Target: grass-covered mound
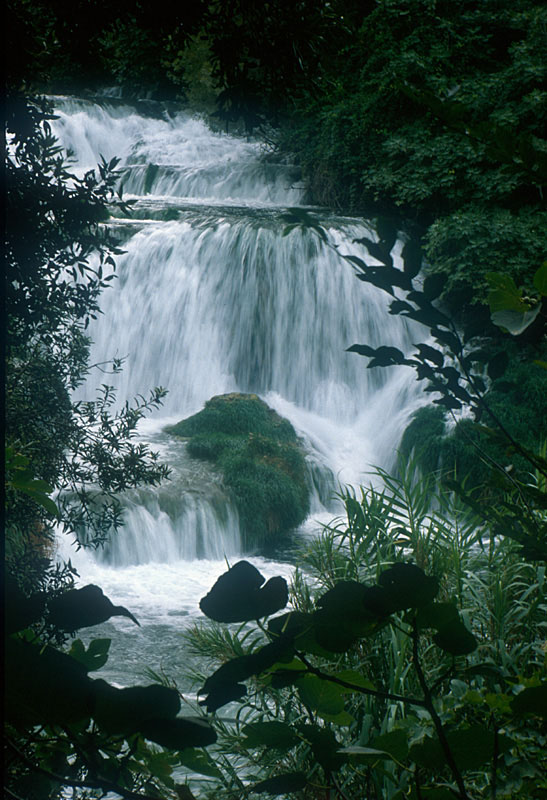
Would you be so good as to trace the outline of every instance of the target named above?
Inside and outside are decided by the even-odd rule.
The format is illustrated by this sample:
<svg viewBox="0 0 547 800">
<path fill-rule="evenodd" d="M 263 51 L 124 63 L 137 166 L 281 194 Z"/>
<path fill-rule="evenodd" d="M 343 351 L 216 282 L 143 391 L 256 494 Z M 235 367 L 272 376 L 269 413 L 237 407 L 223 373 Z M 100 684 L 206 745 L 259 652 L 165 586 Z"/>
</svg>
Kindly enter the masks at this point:
<svg viewBox="0 0 547 800">
<path fill-rule="evenodd" d="M 291 422 L 281 417 L 256 395 L 232 393 L 211 398 L 202 411 L 166 429 L 169 433 L 188 439 L 188 451 L 190 455 L 210 461 L 221 471 L 225 484 L 234 495 L 239 513 L 246 548 L 252 548 L 295 527 L 305 519 L 309 510 L 309 489 L 307 484 L 304 454 Z"/>
</svg>

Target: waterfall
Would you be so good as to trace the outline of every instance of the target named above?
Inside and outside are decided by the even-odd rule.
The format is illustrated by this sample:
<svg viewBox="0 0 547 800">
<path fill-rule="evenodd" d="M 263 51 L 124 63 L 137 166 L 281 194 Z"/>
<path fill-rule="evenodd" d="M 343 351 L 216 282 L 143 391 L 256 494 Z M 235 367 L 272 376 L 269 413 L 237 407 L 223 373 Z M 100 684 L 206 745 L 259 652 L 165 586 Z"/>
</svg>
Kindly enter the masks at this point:
<svg viewBox="0 0 547 800">
<path fill-rule="evenodd" d="M 144 425 L 140 435 L 167 454 L 174 480 L 159 488 L 128 492 L 125 530 L 97 558 L 112 567 L 220 558 L 238 553 L 240 544 L 237 514 L 217 478 L 205 464 L 188 458 L 184 443 L 171 441 L 162 431 L 165 426 L 198 411 L 210 397 L 228 392 L 255 392 L 292 423 L 306 446 L 313 492 L 312 513 L 334 510 L 331 497 L 338 483 L 368 483 L 367 471 L 374 465 L 390 466 L 398 439 L 418 399 L 414 377 L 410 369 L 368 370 L 363 359 L 345 350 L 356 341 L 408 349 L 412 330 L 404 320 L 388 315 L 384 293 L 357 281 L 343 253 L 369 257 L 356 238 L 375 235 L 363 221 L 316 212 L 330 239 L 328 246 L 312 229 L 296 228 L 287 234 L 286 209 L 304 202 L 296 168 L 263 152 L 261 143 L 211 130 L 202 118 L 158 108 L 157 116 L 145 115 L 119 103 L 57 97 L 53 129 L 63 145 L 73 153 L 75 171 L 83 173 L 103 158 L 120 157 L 120 182 L 126 199 L 136 200 L 131 220 L 115 219 L 125 253 L 117 258 L 117 279 L 101 298 L 102 316 L 91 326 L 92 364 L 117 357 L 126 359 L 122 373 L 108 377 L 121 403 L 160 384 L 170 390 L 160 417 Z M 89 399 L 106 378 L 92 375 L 77 397 Z"/>
</svg>

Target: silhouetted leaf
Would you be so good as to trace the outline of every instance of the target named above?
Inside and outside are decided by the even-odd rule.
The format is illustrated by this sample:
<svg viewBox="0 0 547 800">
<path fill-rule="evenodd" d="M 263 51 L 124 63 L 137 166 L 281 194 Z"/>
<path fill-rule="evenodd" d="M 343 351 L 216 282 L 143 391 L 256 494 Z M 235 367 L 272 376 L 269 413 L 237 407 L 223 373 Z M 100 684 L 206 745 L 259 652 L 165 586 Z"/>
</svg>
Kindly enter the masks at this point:
<svg viewBox="0 0 547 800">
<path fill-rule="evenodd" d="M 185 748 L 183 752 L 179 753 L 180 764 L 193 772 L 217 779 L 222 779 L 222 774 L 216 765 L 213 758 L 205 751 L 189 748 Z"/>
<path fill-rule="evenodd" d="M 408 741 L 409 735 L 407 731 L 400 729 L 396 729 L 384 734 L 371 739 L 370 746 L 383 751 L 399 761 L 403 761 L 408 756 L 409 746 Z"/>
<path fill-rule="evenodd" d="M 5 632 L 7 635 L 23 630 L 39 620 L 44 612 L 46 595 L 43 592 L 35 593 L 29 596 L 25 595 L 13 577 L 9 574 L 5 574 L 4 579 L 4 593 L 5 613 L 4 620 Z"/>
<path fill-rule="evenodd" d="M 347 761 L 346 757 L 339 752 L 340 745 L 331 729 L 321 728 L 314 725 L 299 725 L 298 730 L 310 744 L 315 758 L 325 771 L 334 771 L 340 768 Z"/>
<path fill-rule="evenodd" d="M 334 715 L 339 713 L 344 710 L 343 688 L 330 681 L 322 679 L 314 675 L 306 675 L 298 683 L 298 693 L 303 704 L 314 711 L 320 716 L 324 713 Z"/>
<path fill-rule="evenodd" d="M 434 273 L 434 274 L 427 276 L 424 281 L 422 290 L 427 300 L 431 302 L 439 297 L 444 289 L 448 280 L 448 276 L 442 273 Z"/>
<path fill-rule="evenodd" d="M 453 655 L 466 655 L 474 651 L 478 645 L 477 641 L 474 636 L 466 627 L 460 619 L 449 621 L 434 637 L 434 641 L 440 648 Z"/>
<path fill-rule="evenodd" d="M 265 579 L 256 568 L 246 561 L 239 561 L 229 571 L 220 576 L 210 591 L 200 602 L 200 608 L 206 616 L 219 622 L 242 622 L 257 619 L 272 614 L 285 607 L 288 601 L 288 590 L 286 580 L 280 576 L 269 579 L 263 587 Z"/>
<path fill-rule="evenodd" d="M 498 733 L 497 740 L 494 731 L 482 725 L 476 724 L 466 728 L 461 728 L 447 732 L 447 739 L 452 753 L 461 771 L 476 770 L 493 759 L 495 747 L 500 755 L 507 751 L 512 744 L 510 738 Z"/>
<path fill-rule="evenodd" d="M 348 348 L 347 348 L 346 352 L 354 352 L 360 355 L 368 357 L 373 357 L 375 354 L 375 349 L 367 345 L 359 344 L 355 344 Z"/>
<path fill-rule="evenodd" d="M 459 409 L 462 407 L 462 403 L 451 397 L 446 395 L 434 400 L 433 403 L 444 406 L 449 409 Z M 437 390 L 439 389 L 433 386 L 433 391 Z"/>
<path fill-rule="evenodd" d="M 433 628 L 438 631 L 447 625 L 459 620 L 459 614 L 456 606 L 451 603 L 431 603 L 419 609 L 416 618 L 417 624 L 419 629 L 428 628 Z"/>
<path fill-rule="evenodd" d="M 526 688 L 513 698 L 511 702 L 511 708 L 516 715 L 533 715 L 547 718 L 547 683 L 538 686 Z"/>
<path fill-rule="evenodd" d="M 404 301 L 400 300 L 395 300 L 390 303 L 389 309 L 389 313 L 393 315 L 404 313 L 404 312 L 413 310 L 413 307 L 408 303 Z"/>
<path fill-rule="evenodd" d="M 174 719 L 180 709 L 180 699 L 178 691 L 158 684 L 154 684 L 143 687 L 138 686 L 121 689 L 113 686 L 102 680 L 94 680 L 93 685 L 94 706 L 93 715 L 100 726 L 109 733 L 118 733 L 127 734 L 142 730 L 142 725 L 149 720 L 166 719 Z"/>
<path fill-rule="evenodd" d="M 545 261 L 536 272 L 533 279 L 533 284 L 537 291 L 544 296 L 547 295 L 547 261 Z"/>
<path fill-rule="evenodd" d="M 382 216 L 376 219 L 375 224 L 376 232 L 383 248 L 386 253 L 390 253 L 396 243 L 398 230 L 394 223 L 386 217 Z"/>
<path fill-rule="evenodd" d="M 381 587 L 367 587 L 355 581 L 344 581 L 337 584 L 318 600 L 318 608 L 313 616 L 315 633 L 318 643 L 327 650 L 334 652 L 343 652 L 360 638 L 370 635 L 383 626 L 387 617 Z"/>
<path fill-rule="evenodd" d="M 356 266 L 360 269 L 364 271 L 368 268 L 368 265 L 360 258 L 356 256 L 350 255 L 345 255 L 344 258 L 348 261 Z"/>
<path fill-rule="evenodd" d="M 305 774 L 300 772 L 290 772 L 270 778 L 248 787 L 248 791 L 252 793 L 268 793 L 272 795 L 281 795 L 303 790 L 307 784 L 307 780 Z"/>
<path fill-rule="evenodd" d="M 234 659 L 224 664 L 206 679 L 203 687 L 198 691 L 198 695 L 208 694 L 208 698 L 200 703 L 207 705 L 208 710 L 215 710 L 228 702 L 241 696 L 247 691 L 241 692 L 240 682 L 247 679 L 268 669 L 281 659 L 285 658 L 289 661 L 293 655 L 293 646 L 290 638 L 279 637 L 279 639 L 266 645 L 255 652 Z"/>
<path fill-rule="evenodd" d="M 85 667 L 69 655 L 61 652 L 50 646 L 38 646 L 22 640 L 8 637 L 5 644 L 5 680 L 9 690 L 5 698 L 5 709 L 6 719 L 13 724 L 66 724 L 88 718 L 91 710 L 91 691 L 93 682 L 88 678 Z"/>
<path fill-rule="evenodd" d="M 402 250 L 402 256 L 405 274 L 411 279 L 412 279 L 418 275 L 420 271 L 422 262 L 422 249 L 420 243 L 411 238 L 404 246 Z"/>
<path fill-rule="evenodd" d="M 488 365 L 487 369 L 489 377 L 493 380 L 500 378 L 505 372 L 509 363 L 509 357 L 506 351 L 500 351 L 488 361 Z"/>
<path fill-rule="evenodd" d="M 418 349 L 419 352 L 422 359 L 427 360 L 435 364 L 439 367 L 442 367 L 444 360 L 444 356 L 442 352 L 428 345 L 424 344 L 415 345 Z"/>
<path fill-rule="evenodd" d="M 379 366 L 383 367 L 403 364 L 405 360 L 404 354 L 399 350 L 397 348 L 385 346 L 381 346 L 376 348 L 373 360 L 366 366 L 369 368 Z"/>
<path fill-rule="evenodd" d="M 379 585 L 384 588 L 388 596 L 388 601 L 393 611 L 403 610 L 409 608 L 417 608 L 431 602 L 439 591 L 439 584 L 437 579 L 426 575 L 420 568 L 413 564 L 398 562 L 379 575 Z"/>
<path fill-rule="evenodd" d="M 144 737 L 171 750 L 179 750 L 187 748 L 204 747 L 216 742 L 217 736 L 211 725 L 201 718 L 177 718 L 173 719 L 148 719 L 139 726 L 139 730 Z"/>
<path fill-rule="evenodd" d="M 61 630 L 72 632 L 81 628 L 92 626 L 102 623 L 114 616 L 124 616 L 139 624 L 135 617 L 125 608 L 121 606 L 114 606 L 97 585 L 87 585 L 80 589 L 72 589 L 49 601 L 48 608 L 49 608 L 48 621 Z"/>
<path fill-rule="evenodd" d="M 246 747 L 254 748 L 261 747 L 269 747 L 285 751 L 289 750 L 300 743 L 300 739 L 288 723 L 276 721 L 262 722 L 251 723 L 242 727 L 242 732 L 245 737 L 242 742 Z"/>
<path fill-rule="evenodd" d="M 219 708 L 229 703 L 239 699 L 247 694 L 247 689 L 245 685 L 241 684 L 227 684 L 210 691 L 206 699 L 199 701 L 199 705 L 205 706 L 208 713 L 213 713 Z"/>
<path fill-rule="evenodd" d="M 76 639 L 72 644 L 69 654 L 86 667 L 87 671 L 94 671 L 99 669 L 106 664 L 111 641 L 109 638 L 91 640 L 87 650 L 80 639 Z"/>
</svg>

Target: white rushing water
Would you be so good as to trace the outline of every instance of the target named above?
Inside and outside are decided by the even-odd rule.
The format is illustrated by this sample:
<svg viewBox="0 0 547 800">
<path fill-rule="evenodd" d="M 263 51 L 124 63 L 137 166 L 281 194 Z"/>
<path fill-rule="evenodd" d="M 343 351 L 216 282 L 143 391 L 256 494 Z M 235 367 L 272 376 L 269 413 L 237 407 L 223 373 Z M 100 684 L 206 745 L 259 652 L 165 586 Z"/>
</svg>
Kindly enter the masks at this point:
<svg viewBox="0 0 547 800">
<path fill-rule="evenodd" d="M 105 380 L 115 386 L 120 403 L 161 384 L 170 390 L 162 411 L 142 426 L 140 435 L 158 449 L 173 468 L 173 479 L 160 488 L 137 490 L 127 495 L 126 526 L 101 554 L 71 554 L 84 582 L 97 582 L 115 602 L 124 604 L 147 624 L 135 630 L 126 619 L 116 619 L 103 629 L 115 631 L 121 653 L 112 675 L 119 682 L 130 682 L 139 662 L 157 668 L 171 663 L 173 636 L 199 615 L 197 602 L 241 549 L 237 512 L 207 465 L 188 458 L 183 444 L 163 434 L 163 427 L 198 411 L 210 397 L 232 391 L 255 392 L 292 423 L 306 445 L 313 486 L 312 514 L 301 535 L 317 527 L 313 518 L 325 519 L 337 510 L 332 496 L 338 485 L 368 483 L 372 465 L 390 466 L 404 426 L 419 401 L 413 372 L 403 369 L 367 370 L 364 359 L 344 351 L 353 343 L 390 344 L 408 350 L 412 335 L 405 321 L 388 315 L 384 293 L 356 280 L 348 263 L 336 252 L 367 256 L 355 239 L 372 233 L 361 221 L 319 215 L 333 246 L 327 247 L 313 231 L 298 228 L 286 235 L 285 210 L 304 201 L 295 168 L 263 157 L 260 143 L 213 131 L 202 120 L 188 114 L 145 116 L 124 105 L 56 98 L 58 118 L 52 126 L 64 147 L 73 151 L 78 172 L 94 167 L 101 158 L 119 157 L 124 198 L 137 200 L 132 222 L 116 220 L 126 253 L 117 259 L 117 279 L 101 300 L 103 314 L 92 328 L 92 363 L 123 356 L 125 364 L 121 375 L 93 375 L 77 396 L 90 399 Z M 260 558 L 252 559 L 266 575 L 290 574 L 290 565 Z"/>
</svg>

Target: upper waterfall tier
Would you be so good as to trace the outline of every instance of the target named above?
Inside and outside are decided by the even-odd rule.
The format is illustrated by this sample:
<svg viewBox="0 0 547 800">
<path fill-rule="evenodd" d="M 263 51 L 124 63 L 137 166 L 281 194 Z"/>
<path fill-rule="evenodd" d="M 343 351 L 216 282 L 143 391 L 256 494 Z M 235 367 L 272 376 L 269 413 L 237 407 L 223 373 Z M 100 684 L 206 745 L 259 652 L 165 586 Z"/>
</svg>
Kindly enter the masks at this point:
<svg viewBox="0 0 547 800">
<path fill-rule="evenodd" d="M 101 298 L 102 315 L 90 325 L 92 363 L 103 363 L 115 357 L 126 359 L 122 373 L 106 377 L 94 370 L 76 397 L 89 400 L 105 381 L 114 387 L 120 405 L 160 384 L 170 390 L 162 410 L 171 423 L 198 411 L 211 396 L 231 392 L 256 392 L 282 415 L 288 417 L 309 448 L 312 472 L 325 469 L 345 484 L 359 482 L 371 464 L 388 465 L 417 399 L 416 381 L 410 369 L 366 370 L 366 361 L 346 349 L 356 342 L 377 346 L 388 343 L 406 352 L 416 335 L 413 324 L 388 314 L 386 295 L 377 288 L 357 281 L 344 254 L 372 260 L 359 239 L 376 235 L 362 220 L 320 215 L 326 238 L 304 225 L 288 230 L 283 210 L 303 202 L 294 167 L 265 158 L 261 143 L 211 130 L 202 119 L 182 113 L 172 114 L 158 106 L 156 116 L 144 115 L 128 105 L 55 97 L 57 119 L 51 125 L 63 146 L 73 151 L 77 171 L 93 169 L 101 158 L 119 157 L 123 195 L 137 195 L 133 222 L 119 221 L 126 236 L 116 267 L 117 279 Z"/>
<path fill-rule="evenodd" d="M 52 127 L 64 147 L 75 154 L 77 170 L 93 169 L 102 156 L 107 160 L 120 157 L 121 181 L 125 196 L 153 196 L 205 202 L 211 204 L 218 202 L 270 206 L 296 205 L 302 201 L 303 193 L 298 184 L 298 170 L 291 166 L 264 158 L 263 146 L 258 142 L 212 131 L 202 119 L 182 112 L 171 116 L 166 110 L 159 118 L 143 116 L 130 107 L 106 103 L 96 104 L 74 98 L 55 97 L 57 118 Z"/>
</svg>

